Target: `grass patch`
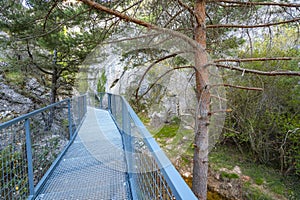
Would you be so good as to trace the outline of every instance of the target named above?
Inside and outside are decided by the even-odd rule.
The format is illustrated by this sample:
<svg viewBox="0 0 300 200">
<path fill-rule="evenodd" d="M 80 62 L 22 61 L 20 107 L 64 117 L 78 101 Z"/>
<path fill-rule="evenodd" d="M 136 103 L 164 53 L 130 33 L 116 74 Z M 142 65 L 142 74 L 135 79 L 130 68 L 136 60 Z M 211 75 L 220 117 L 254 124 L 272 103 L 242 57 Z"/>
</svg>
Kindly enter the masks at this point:
<svg viewBox="0 0 300 200">
<path fill-rule="evenodd" d="M 229 173 L 222 171 L 221 174 L 222 179 L 223 178 L 234 179 L 238 179 L 239 177 L 239 175 L 234 173 Z"/>
<path fill-rule="evenodd" d="M 179 128 L 179 125 L 175 124 L 167 124 L 169 125 L 165 125 L 159 130 L 160 131 L 153 136 L 156 138 L 164 139 L 167 138 L 171 138 L 175 136 Z"/>
<path fill-rule="evenodd" d="M 299 191 L 300 183 L 300 178 L 292 177 L 285 177 L 280 174 L 280 172 L 271 167 L 256 163 L 251 161 L 249 156 L 240 154 L 238 150 L 234 148 L 226 146 L 219 146 L 211 152 L 209 157 L 211 166 L 214 170 L 218 170 L 224 167 L 231 170 L 237 165 L 241 168 L 243 174 L 250 177 L 256 185 L 260 185 L 266 188 L 270 191 L 276 194 L 282 195 L 290 199 L 300 199 L 300 189 Z M 272 199 L 266 195 L 262 194 L 257 188 L 253 188 L 250 183 L 246 182 L 244 186 L 247 194 L 248 195 L 247 199 Z M 290 197 L 293 196 L 293 198 Z"/>
<path fill-rule="evenodd" d="M 18 85 L 22 86 L 24 82 L 24 75 L 20 72 L 16 71 L 13 71 L 5 73 L 5 77 L 8 83 L 13 83 L 13 85 Z"/>
<path fill-rule="evenodd" d="M 264 179 L 262 178 L 258 178 L 254 179 L 254 180 L 257 185 L 262 185 L 264 183 Z"/>
<path fill-rule="evenodd" d="M 138 116 L 143 123 L 144 125 L 148 125 L 150 123 L 150 119 L 147 115 L 146 113 L 140 112 L 139 111 Z"/>
<path fill-rule="evenodd" d="M 245 184 L 247 185 L 244 186 L 244 196 L 243 198 L 247 200 L 272 200 L 274 199 L 267 194 L 262 193 L 259 189 L 254 187 L 250 185 Z"/>
</svg>

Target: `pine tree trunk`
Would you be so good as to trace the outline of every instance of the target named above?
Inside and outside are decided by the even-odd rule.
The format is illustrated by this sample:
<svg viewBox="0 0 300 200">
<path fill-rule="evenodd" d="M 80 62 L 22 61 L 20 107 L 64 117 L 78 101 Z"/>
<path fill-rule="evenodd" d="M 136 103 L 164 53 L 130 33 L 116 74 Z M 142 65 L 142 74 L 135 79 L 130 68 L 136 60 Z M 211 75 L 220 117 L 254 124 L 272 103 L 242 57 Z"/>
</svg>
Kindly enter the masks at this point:
<svg viewBox="0 0 300 200">
<path fill-rule="evenodd" d="M 210 93 L 207 87 L 208 81 L 208 71 L 207 67 L 203 67 L 207 64 L 208 60 L 206 53 L 199 50 L 197 51 L 195 56 L 196 76 L 196 80 L 197 98 L 199 103 L 198 108 L 196 120 L 195 139 L 194 149 L 193 172 L 193 182 L 192 189 L 198 199 L 204 200 L 207 199 L 207 186 L 208 164 L 208 141 L 209 135 L 208 131 L 209 119 Z M 206 48 L 206 41 L 205 18 L 205 0 L 196 0 L 195 7 L 195 13 L 198 19 L 198 22 L 195 28 L 195 40 L 204 48 Z"/>
</svg>

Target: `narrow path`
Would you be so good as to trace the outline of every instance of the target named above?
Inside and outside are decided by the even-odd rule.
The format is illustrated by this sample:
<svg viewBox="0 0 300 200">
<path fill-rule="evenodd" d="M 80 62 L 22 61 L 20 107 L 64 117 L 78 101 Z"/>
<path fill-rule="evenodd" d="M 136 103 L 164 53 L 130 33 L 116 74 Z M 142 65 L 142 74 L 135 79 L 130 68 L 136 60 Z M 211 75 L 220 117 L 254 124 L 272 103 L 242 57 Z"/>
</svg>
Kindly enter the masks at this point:
<svg viewBox="0 0 300 200">
<path fill-rule="evenodd" d="M 55 170 L 46 182 L 36 199 L 75 200 L 91 199 L 100 200 L 111 200 L 130 199 L 130 195 L 126 172 L 126 167 L 121 136 L 110 115 L 107 111 L 92 108 L 88 108 L 87 115 L 82 125 L 74 142 L 63 157 Z"/>
</svg>

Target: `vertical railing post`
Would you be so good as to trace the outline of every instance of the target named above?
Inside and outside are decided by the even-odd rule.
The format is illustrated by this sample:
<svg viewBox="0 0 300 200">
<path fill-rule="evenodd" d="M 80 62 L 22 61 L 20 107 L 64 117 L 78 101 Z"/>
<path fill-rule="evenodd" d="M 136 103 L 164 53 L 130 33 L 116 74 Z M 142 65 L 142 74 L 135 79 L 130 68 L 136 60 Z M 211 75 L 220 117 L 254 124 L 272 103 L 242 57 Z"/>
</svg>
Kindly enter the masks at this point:
<svg viewBox="0 0 300 200">
<path fill-rule="evenodd" d="M 80 110 L 79 114 L 80 112 L 79 119 L 79 125 L 81 121 L 81 120 L 83 113 L 82 115 L 83 111 L 83 96 L 80 96 L 79 99 L 79 106 Z"/>
<path fill-rule="evenodd" d="M 103 99 L 104 93 L 99 93 L 100 97 L 100 108 L 103 109 Z"/>
<path fill-rule="evenodd" d="M 80 122 L 80 97 L 77 97 L 77 122 L 76 126 L 78 126 Z"/>
<path fill-rule="evenodd" d="M 124 146 L 125 155 L 127 164 L 127 171 L 128 177 L 133 199 L 137 199 L 134 197 L 136 196 L 133 175 L 135 169 L 133 168 L 134 164 L 133 161 L 134 153 L 132 150 L 132 143 L 131 126 L 130 117 L 127 106 L 125 101 L 121 96 L 122 110 L 122 134 Z"/>
<path fill-rule="evenodd" d="M 34 180 L 33 167 L 32 150 L 31 140 L 30 131 L 30 122 L 28 118 L 26 119 L 25 120 L 25 126 L 26 144 L 26 153 L 27 157 L 28 173 L 29 192 L 29 194 L 32 198 L 34 195 Z"/>
<path fill-rule="evenodd" d="M 71 140 L 73 136 L 71 135 L 73 134 L 72 127 L 72 123 L 71 108 L 71 99 L 68 99 L 67 103 L 68 101 L 68 114 L 69 128 L 69 134 L 70 140 Z"/>
<path fill-rule="evenodd" d="M 110 93 L 106 93 L 108 94 L 108 110 L 111 114 L 112 113 L 111 108 L 111 94 Z"/>
<path fill-rule="evenodd" d="M 85 110 L 85 113 L 84 114 L 88 113 L 87 112 L 87 95 L 84 96 L 85 102 L 84 106 Z"/>
</svg>

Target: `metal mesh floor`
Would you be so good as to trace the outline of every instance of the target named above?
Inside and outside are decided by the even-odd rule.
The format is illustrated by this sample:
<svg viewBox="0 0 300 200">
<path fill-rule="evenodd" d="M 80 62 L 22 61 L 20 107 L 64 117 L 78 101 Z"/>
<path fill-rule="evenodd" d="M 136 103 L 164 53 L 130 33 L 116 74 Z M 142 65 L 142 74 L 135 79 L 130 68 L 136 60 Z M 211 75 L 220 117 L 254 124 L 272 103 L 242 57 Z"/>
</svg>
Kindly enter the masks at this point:
<svg viewBox="0 0 300 200">
<path fill-rule="evenodd" d="M 40 200 L 44 199 L 59 200 L 80 200 L 84 199 L 111 200 L 131 199 L 131 197 L 126 172 L 126 166 L 122 144 L 122 140 L 119 132 L 108 112 L 91 108 L 88 108 L 87 116 L 74 142 L 63 157 L 54 171 L 44 185 L 36 199 Z"/>
</svg>

